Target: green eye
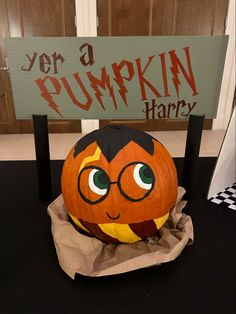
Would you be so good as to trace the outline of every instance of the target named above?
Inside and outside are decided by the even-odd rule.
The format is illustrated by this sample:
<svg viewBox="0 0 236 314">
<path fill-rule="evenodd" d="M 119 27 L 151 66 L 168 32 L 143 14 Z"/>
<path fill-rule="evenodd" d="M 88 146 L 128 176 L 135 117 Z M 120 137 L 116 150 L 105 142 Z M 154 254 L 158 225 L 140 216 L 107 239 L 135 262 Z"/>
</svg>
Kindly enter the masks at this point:
<svg viewBox="0 0 236 314">
<path fill-rule="evenodd" d="M 98 169 L 92 169 L 89 175 L 89 186 L 91 190 L 97 194 L 101 195 L 105 195 L 106 194 L 109 187 L 109 178 L 107 174 L 102 170 Z"/>
<path fill-rule="evenodd" d="M 134 169 L 134 177 L 135 181 L 140 187 L 144 189 L 149 190 L 152 188 L 154 181 L 154 175 L 150 167 L 141 163 L 140 163 L 136 165 Z"/>
</svg>

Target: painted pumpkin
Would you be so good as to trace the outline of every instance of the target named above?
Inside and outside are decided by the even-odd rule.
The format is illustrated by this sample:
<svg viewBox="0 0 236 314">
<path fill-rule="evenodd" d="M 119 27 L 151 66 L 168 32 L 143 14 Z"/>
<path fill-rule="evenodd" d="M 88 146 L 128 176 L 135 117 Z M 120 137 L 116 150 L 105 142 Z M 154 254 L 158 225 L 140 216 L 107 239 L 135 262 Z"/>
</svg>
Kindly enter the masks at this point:
<svg viewBox="0 0 236 314">
<path fill-rule="evenodd" d="M 61 180 L 62 193 L 66 209 L 77 228 L 97 237 L 106 243 L 115 243 L 119 242 L 132 243 L 155 234 L 168 219 L 169 213 L 175 204 L 177 196 L 177 178 L 175 165 L 170 155 L 163 145 L 145 132 L 122 126 L 109 126 L 90 133 L 79 140 L 69 153 L 64 163 Z"/>
</svg>

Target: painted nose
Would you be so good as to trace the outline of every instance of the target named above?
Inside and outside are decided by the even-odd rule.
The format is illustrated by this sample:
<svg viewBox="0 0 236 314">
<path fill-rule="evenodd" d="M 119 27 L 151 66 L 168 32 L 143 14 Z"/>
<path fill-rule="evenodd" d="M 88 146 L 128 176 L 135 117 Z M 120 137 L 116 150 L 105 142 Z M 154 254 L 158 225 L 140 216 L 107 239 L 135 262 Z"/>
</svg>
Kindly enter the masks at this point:
<svg viewBox="0 0 236 314">
<path fill-rule="evenodd" d="M 107 211 L 106 214 L 109 219 L 114 220 L 118 220 L 120 217 L 121 216 L 119 210 L 117 210 L 117 206 L 118 208 L 120 204 L 120 197 L 122 197 L 118 188 L 116 182 L 112 182 L 111 186 L 111 190 L 113 190 L 111 194 L 117 196 L 115 200 L 113 198 L 111 199 L 112 207 L 112 208 Z"/>
</svg>

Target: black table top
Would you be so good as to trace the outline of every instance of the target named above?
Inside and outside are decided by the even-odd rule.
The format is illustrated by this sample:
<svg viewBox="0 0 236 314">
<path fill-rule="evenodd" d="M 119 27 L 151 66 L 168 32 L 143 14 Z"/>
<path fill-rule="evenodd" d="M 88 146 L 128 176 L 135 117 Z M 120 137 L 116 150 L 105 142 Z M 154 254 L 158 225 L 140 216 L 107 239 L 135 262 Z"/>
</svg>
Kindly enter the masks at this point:
<svg viewBox="0 0 236 314">
<path fill-rule="evenodd" d="M 191 216 L 193 220 L 195 241 L 193 245 L 187 246 L 177 259 L 168 263 L 119 275 L 95 278 L 85 277 L 79 274 L 74 281 L 65 274 L 59 266 L 50 229 L 50 218 L 46 212 L 48 203 L 43 203 L 38 201 L 36 163 L 32 161 L 0 161 L 0 229 L 1 247 L 0 270 L 0 313 L 38 313 L 42 314 L 57 313 L 112 313 L 172 313 L 190 314 L 199 313 L 216 314 L 221 313 L 228 314 L 235 313 L 236 309 L 235 305 L 236 231 L 236 215 L 233 211 L 207 201 L 205 197 L 216 158 L 200 158 L 198 177 L 196 183 L 196 199 L 188 203 L 184 211 Z M 60 175 L 63 162 L 59 161 L 51 161 L 54 199 L 60 192 Z M 175 159 L 180 178 L 183 159 Z"/>
</svg>

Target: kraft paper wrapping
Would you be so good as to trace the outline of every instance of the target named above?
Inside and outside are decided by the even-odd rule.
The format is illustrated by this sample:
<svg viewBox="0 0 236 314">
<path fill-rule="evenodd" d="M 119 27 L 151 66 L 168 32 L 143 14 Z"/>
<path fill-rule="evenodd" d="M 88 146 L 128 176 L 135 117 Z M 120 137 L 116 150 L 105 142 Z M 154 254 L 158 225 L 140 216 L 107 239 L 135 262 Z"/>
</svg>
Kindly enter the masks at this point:
<svg viewBox="0 0 236 314">
<path fill-rule="evenodd" d="M 76 273 L 88 276 L 101 276 L 117 274 L 131 271 L 136 269 L 148 267 L 171 261 L 178 257 L 186 245 L 193 243 L 193 227 L 191 217 L 183 213 L 182 210 L 186 205 L 186 201 L 181 200 L 186 190 L 179 186 L 176 205 L 171 212 L 168 220 L 160 230 L 160 235 L 147 238 L 148 239 L 131 244 L 107 244 L 96 238 L 87 236 L 80 233 L 76 230 L 70 222 L 64 204 L 62 194 L 50 204 L 48 208 L 48 212 L 51 217 L 51 229 L 60 266 L 73 280 Z"/>
</svg>

